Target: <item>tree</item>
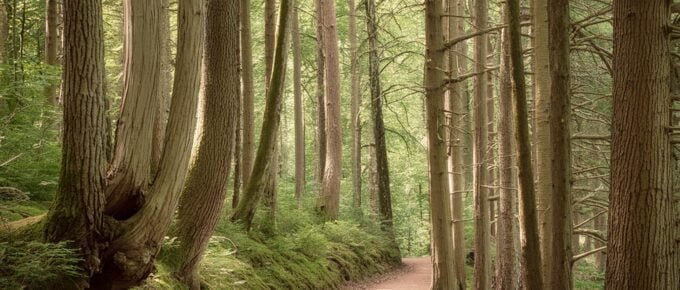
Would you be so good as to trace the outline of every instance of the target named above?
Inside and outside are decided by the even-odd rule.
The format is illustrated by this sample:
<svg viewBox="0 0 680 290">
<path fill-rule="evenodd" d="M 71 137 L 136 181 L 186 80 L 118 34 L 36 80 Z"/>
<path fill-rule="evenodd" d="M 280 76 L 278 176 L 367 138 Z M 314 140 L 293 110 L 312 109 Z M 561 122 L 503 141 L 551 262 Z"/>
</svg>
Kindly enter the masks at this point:
<svg viewBox="0 0 680 290">
<path fill-rule="evenodd" d="M 178 215 L 178 239 L 180 243 L 180 263 L 176 275 L 192 289 L 200 289 L 200 281 L 198 275 L 198 267 L 209 240 L 222 213 L 234 147 L 240 90 L 239 57 L 239 1 L 226 2 L 215 0 L 208 0 L 206 4 L 206 34 L 213 37 L 206 37 L 204 59 L 204 106 L 203 131 L 195 163 L 191 170 L 181 197 Z"/>
<path fill-rule="evenodd" d="M 321 4 L 318 16 L 322 18 L 323 24 L 322 38 L 324 62 L 324 72 L 326 123 L 325 129 L 326 131 L 326 157 L 321 194 L 317 202 L 317 210 L 322 218 L 329 220 L 333 220 L 337 219 L 339 212 L 340 187 L 342 164 L 342 138 L 340 92 L 340 78 L 335 5 L 333 1 L 321 1 Z"/>
<path fill-rule="evenodd" d="M 553 226 L 552 231 L 552 244 L 550 289 L 572 289 L 573 285 L 571 272 L 572 268 L 572 223 L 571 162 L 571 112 L 569 40 L 570 27 L 569 0 L 551 0 L 549 16 L 550 70 L 551 83 L 550 88 L 550 138 L 552 145 L 552 186 L 551 206 Z"/>
<path fill-rule="evenodd" d="M 318 164 L 317 165 L 317 179 L 319 186 L 319 192 L 321 192 L 326 160 L 326 113 L 324 81 L 325 77 L 325 65 L 323 33 L 324 25 L 323 21 L 324 19 L 321 15 L 322 4 L 323 0 L 315 0 L 316 20 L 316 40 L 317 44 L 316 65 L 317 69 L 316 76 L 316 88 L 317 110 L 317 135 L 316 139 Z"/>
<path fill-rule="evenodd" d="M 351 82 L 351 115 L 350 113 L 352 136 L 352 155 L 351 153 L 352 167 L 353 197 L 353 207 L 361 211 L 362 195 L 361 189 L 362 185 L 361 180 L 361 122 L 360 118 L 361 96 L 359 65 L 359 58 L 357 42 L 356 13 L 355 0 L 348 0 L 349 12 L 349 30 L 348 35 L 350 47 L 350 56 L 351 62 L 350 66 Z M 371 37 L 369 33 L 369 39 Z"/>
<path fill-rule="evenodd" d="M 670 31 L 667 27 L 670 14 L 670 1 L 657 0 L 644 2 L 623 0 L 615 0 L 613 4 L 614 26 L 613 81 L 613 112 L 611 158 L 611 185 L 605 286 L 609 289 L 680 289 L 680 272 L 674 256 L 678 249 L 677 240 L 673 241 L 677 232 L 673 212 L 673 192 L 671 188 L 671 159 L 669 125 L 670 81 Z"/>
<path fill-rule="evenodd" d="M 58 35 L 59 16 L 57 0 L 46 0 L 45 35 L 45 62 L 46 64 L 55 66 L 59 64 L 58 62 L 57 55 L 59 48 L 59 43 L 60 43 Z M 49 102 L 54 105 L 58 105 L 59 102 L 56 85 L 49 85 L 45 90 L 45 94 Z M 5 19 L 0 17 L 0 21 L 4 22 L 0 25 L 4 25 Z M 0 9 L 4 10 L 0 13 L 6 13 L 4 9 L 4 4 Z M 2 38 L 2 45 L 4 45 L 4 38 Z"/>
<path fill-rule="evenodd" d="M 272 165 L 267 168 L 267 183 L 264 190 L 263 200 L 263 204 L 267 209 L 266 221 L 263 226 L 264 232 L 271 232 L 275 228 L 276 222 L 276 215 L 278 192 L 280 157 L 280 145 L 277 141 L 272 157 Z M 265 33 L 264 37 L 265 47 L 265 89 L 269 90 L 273 75 L 274 58 L 276 41 L 276 25 L 275 21 L 276 15 L 276 0 L 264 0 L 264 15 Z M 285 69 L 283 73 L 285 74 Z"/>
<path fill-rule="evenodd" d="M 304 115 L 302 93 L 302 85 L 301 81 L 302 73 L 301 67 L 302 59 L 299 25 L 299 15 L 298 17 L 297 7 L 293 10 L 292 31 L 293 68 L 294 90 L 294 104 L 295 126 L 295 195 L 299 209 L 301 206 L 301 200 L 305 190 L 305 181 L 306 177 L 305 162 L 305 132 Z"/>
<path fill-rule="evenodd" d="M 250 17 L 250 1 L 245 0 L 241 0 L 240 9 L 241 30 L 240 34 L 241 44 L 241 65 L 242 87 L 242 128 L 243 126 L 241 153 L 240 151 L 241 165 L 241 179 L 243 183 L 242 188 L 247 183 L 252 171 L 254 146 L 254 106 L 252 49 Z M 239 201 L 237 196 L 231 205 L 235 208 Z"/>
<path fill-rule="evenodd" d="M 433 272 L 431 288 L 436 290 L 453 289 L 462 289 L 462 285 L 457 277 L 453 250 L 452 235 L 450 220 L 451 215 L 447 166 L 446 161 L 446 144 L 440 136 L 445 136 L 445 130 L 444 126 L 445 120 L 443 108 L 444 102 L 444 71 L 438 67 L 444 62 L 444 56 L 442 14 L 443 10 L 442 1 L 436 0 L 427 0 L 425 3 L 426 11 L 425 21 L 426 39 L 425 95 L 426 122 L 427 128 L 429 181 L 431 234 L 431 249 Z"/>
<path fill-rule="evenodd" d="M 540 246 L 542 260 L 543 278 L 544 285 L 551 285 L 552 262 L 551 257 L 553 243 L 552 239 L 553 223 L 551 202 L 552 194 L 552 148 L 550 132 L 550 111 L 551 105 L 550 90 L 551 92 L 549 33 L 548 8 L 550 0 L 533 0 L 532 7 L 533 24 L 532 28 L 533 36 L 532 40 L 534 49 L 533 63 L 533 79 L 534 87 L 532 91 L 534 99 L 534 135 L 533 140 L 534 144 L 536 173 L 535 180 L 537 196 L 536 200 L 537 206 Z"/>
<path fill-rule="evenodd" d="M 475 93 L 473 102 L 474 106 L 474 182 L 474 213 L 475 229 L 474 250 L 475 256 L 474 263 L 475 289 L 488 289 L 490 285 L 491 270 L 490 243 L 489 232 L 490 228 L 489 221 L 489 199 L 488 180 L 489 173 L 486 167 L 489 161 L 487 158 L 488 150 L 487 89 L 487 75 L 486 70 L 488 43 L 488 37 L 485 33 L 475 38 L 475 71 L 479 74 L 475 79 L 474 87 Z M 475 28 L 481 31 L 487 29 L 488 17 L 488 0 L 477 0 L 475 4 Z"/>
<path fill-rule="evenodd" d="M 277 142 L 280 119 L 280 113 L 284 87 L 285 75 L 285 70 L 287 63 L 288 39 L 289 41 L 288 23 L 293 5 L 291 0 L 282 0 L 279 7 L 278 28 L 274 53 L 274 59 L 272 71 L 272 76 L 269 89 L 267 91 L 263 123 L 260 135 L 260 138 L 251 176 L 248 180 L 243 193 L 243 198 L 231 216 L 232 221 L 242 223 L 246 229 L 251 229 L 253 218 L 259 202 L 263 195 L 268 182 L 266 173 L 270 166 L 277 166 L 273 162 L 273 156 Z"/>
<path fill-rule="evenodd" d="M 160 26 L 159 36 L 161 41 L 159 54 L 160 62 L 160 79 L 158 91 L 158 105 L 156 111 L 156 119 L 154 123 L 151 159 L 151 174 L 155 175 L 158 170 L 159 163 L 161 158 L 164 145 L 171 99 L 173 72 L 172 57 L 170 17 L 170 4 L 169 0 L 162 0 L 162 8 L 159 16 Z"/>
<path fill-rule="evenodd" d="M 522 283 L 526 289 L 542 289 L 540 245 L 537 228 L 535 194 L 531 158 L 531 151 L 529 137 L 529 132 L 524 71 L 524 66 L 522 56 L 521 35 L 519 13 L 519 0 L 508 0 L 505 11 L 508 22 L 510 45 L 510 56 L 512 72 L 513 100 L 513 111 L 515 119 L 515 137 L 517 148 L 519 175 L 519 211 L 521 240 Z"/>
</svg>

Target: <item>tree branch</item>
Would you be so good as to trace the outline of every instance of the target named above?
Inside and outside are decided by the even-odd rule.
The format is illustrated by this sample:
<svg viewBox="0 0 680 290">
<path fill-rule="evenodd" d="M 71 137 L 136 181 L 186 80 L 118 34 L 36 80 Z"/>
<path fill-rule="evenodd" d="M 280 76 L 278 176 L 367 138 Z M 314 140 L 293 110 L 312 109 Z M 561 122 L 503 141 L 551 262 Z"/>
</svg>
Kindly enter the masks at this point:
<svg viewBox="0 0 680 290">
<path fill-rule="evenodd" d="M 591 250 L 577 255 L 572 257 L 571 263 L 572 265 L 576 263 L 577 261 L 593 254 L 597 253 L 601 251 L 605 251 L 607 247 L 606 246 L 602 246 L 602 247 Z"/>
</svg>

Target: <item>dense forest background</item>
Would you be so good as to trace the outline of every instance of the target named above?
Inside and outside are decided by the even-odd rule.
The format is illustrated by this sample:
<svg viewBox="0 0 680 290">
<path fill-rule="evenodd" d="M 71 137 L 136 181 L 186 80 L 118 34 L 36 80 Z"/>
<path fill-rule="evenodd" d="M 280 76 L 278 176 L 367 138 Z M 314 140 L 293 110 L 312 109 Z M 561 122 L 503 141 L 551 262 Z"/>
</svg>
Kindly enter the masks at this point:
<svg viewBox="0 0 680 290">
<path fill-rule="evenodd" d="M 665 158 L 666 167 L 632 162 L 660 175 L 628 175 L 663 181 L 664 187 L 638 210 L 616 210 L 617 219 L 650 222 L 641 226 L 668 232 L 670 257 L 650 257 L 657 270 L 675 272 L 643 285 L 680 284 L 678 246 L 680 198 L 680 4 L 662 0 L 646 4 L 623 0 L 519 1 L 370 1 L 204 1 L 173 0 L 135 1 L 103 0 L 89 17 L 101 20 L 101 38 L 91 43 L 101 46 L 101 124 L 90 126 L 102 130 L 103 162 L 110 165 L 106 190 L 133 195 L 100 213 L 115 221 L 109 242 L 80 241 L 80 248 L 103 250 L 101 267 L 61 242 L 61 230 L 53 215 L 61 210 L 64 176 L 81 171 L 62 169 L 69 144 L 69 112 L 65 111 L 68 50 L 80 49 L 63 21 L 70 11 L 87 8 L 84 1 L 40 1 L 0 0 L 0 231 L 0 287 L 59 285 L 100 286 L 116 276 L 118 285 L 169 288 L 198 285 L 221 289 L 236 287 L 267 289 L 339 287 L 344 280 L 356 280 L 389 270 L 402 257 L 432 256 L 435 265 L 454 259 L 434 280 L 433 289 L 466 287 L 514 289 L 534 283 L 527 278 L 526 237 L 526 179 L 535 187 L 534 226 L 544 284 L 580 289 L 603 288 L 606 277 L 613 182 L 624 183 L 621 175 L 612 176 L 613 137 L 624 132 L 650 137 L 630 128 L 635 122 L 662 129 L 668 137 L 657 147 L 626 151 L 645 161 Z M 663 78 L 660 90 L 668 90 L 658 106 L 646 111 L 645 98 L 623 103 L 634 113 L 614 112 L 615 74 L 623 62 L 614 51 L 615 44 L 654 42 L 638 34 L 614 28 L 615 7 L 653 14 L 658 10 L 655 23 L 665 23 L 662 51 L 654 64 L 667 72 L 635 79 Z M 168 170 L 188 171 L 186 183 L 157 185 L 163 174 L 163 143 L 171 144 L 171 128 L 172 110 L 191 116 L 196 106 L 196 130 L 183 132 L 192 152 Z M 138 239 L 137 233 L 152 250 L 140 268 L 120 266 L 112 252 L 129 250 L 125 244 Z M 137 151 L 149 163 L 138 186 L 116 182 L 110 172 L 123 171 Z M 168 223 L 166 232 L 155 233 L 130 222 L 158 199 L 158 204 L 172 200 L 166 219 L 146 214 L 153 227 Z M 251 37 L 252 111 L 247 113 L 243 50 L 244 31 Z M 559 255 L 568 256 L 566 284 L 549 284 L 560 275 L 549 272 Z M 526 111 L 527 144 L 514 138 L 521 105 Z M 519 61 L 524 67 L 526 102 L 516 103 Z M 273 139 L 262 165 L 258 168 L 258 146 L 270 133 Z M 439 108 L 432 104 L 432 77 L 442 81 Z M 245 147 L 255 163 L 254 178 L 243 173 Z M 195 100 L 175 106 L 176 93 L 196 91 Z M 568 95 L 558 121 L 554 89 Z M 151 92 L 161 97 L 142 112 L 141 95 Z M 194 58 L 195 69 L 178 70 L 189 63 L 191 48 L 204 54 L 202 62 Z M 197 84 L 180 87 L 177 82 L 196 80 L 203 62 L 200 99 Z M 556 138 L 552 126 L 566 121 L 566 137 Z M 136 136 L 154 137 L 148 148 L 135 147 Z M 562 6 L 562 30 L 548 22 Z M 559 183 L 568 184 L 561 208 L 552 198 L 561 194 Z M 40 258 L 27 263 L 29 256 L 52 257 L 60 262 L 40 264 Z M 249 5 L 249 30 L 244 29 L 243 5 Z M 650 220 L 636 214 L 646 211 L 662 217 Z M 566 84 L 553 80 L 566 67 Z M 661 122 L 642 113 L 667 114 Z M 646 67 L 644 58 L 630 61 L 632 66 Z M 217 212 L 198 214 L 218 202 Z M 658 88 L 652 83 L 633 82 L 634 86 Z M 153 199 L 154 191 L 175 193 Z M 646 238 L 631 238 L 638 245 L 646 245 Z M 252 129 L 246 129 L 246 116 L 252 116 Z M 433 174 L 448 185 L 438 188 Z M 569 240 L 557 243 L 558 230 Z M 338 189 L 333 189 L 333 174 L 338 175 Z M 564 35 L 560 48 L 555 31 Z M 566 164 L 561 172 L 551 163 Z M 189 9 L 202 11 L 192 18 Z M 153 109 L 154 119 L 143 117 Z M 566 254 L 553 247 L 568 247 Z M 332 19 L 336 25 L 318 23 Z M 534 170 L 527 176 L 526 163 Z M 451 248 L 448 254 L 437 248 Z"/>
</svg>

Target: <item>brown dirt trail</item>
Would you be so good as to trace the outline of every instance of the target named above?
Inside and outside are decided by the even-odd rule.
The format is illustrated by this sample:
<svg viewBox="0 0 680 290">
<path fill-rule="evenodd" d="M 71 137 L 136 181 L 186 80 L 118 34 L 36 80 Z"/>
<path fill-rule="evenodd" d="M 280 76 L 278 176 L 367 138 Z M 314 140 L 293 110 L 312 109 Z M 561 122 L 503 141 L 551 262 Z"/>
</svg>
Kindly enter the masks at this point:
<svg viewBox="0 0 680 290">
<path fill-rule="evenodd" d="M 369 281 L 357 284 L 347 284 L 342 290 L 357 290 L 361 289 L 380 290 L 426 290 L 430 289 L 432 270 L 431 257 L 418 257 L 416 258 L 402 258 L 403 266 L 396 270 L 385 274 Z"/>
</svg>

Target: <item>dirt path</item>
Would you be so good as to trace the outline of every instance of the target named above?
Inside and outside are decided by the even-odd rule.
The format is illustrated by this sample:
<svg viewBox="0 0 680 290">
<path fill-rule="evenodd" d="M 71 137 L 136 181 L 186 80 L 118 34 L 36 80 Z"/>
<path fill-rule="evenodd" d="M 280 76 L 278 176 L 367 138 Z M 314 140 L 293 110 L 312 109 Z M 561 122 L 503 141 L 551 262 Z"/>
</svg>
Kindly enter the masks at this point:
<svg viewBox="0 0 680 290">
<path fill-rule="evenodd" d="M 402 258 L 404 266 L 394 271 L 390 272 L 366 282 L 358 284 L 350 284 L 345 286 L 343 290 L 357 290 L 361 289 L 380 290 L 425 290 L 430 289 L 432 270 L 430 257 L 420 257 L 416 258 Z"/>
</svg>

